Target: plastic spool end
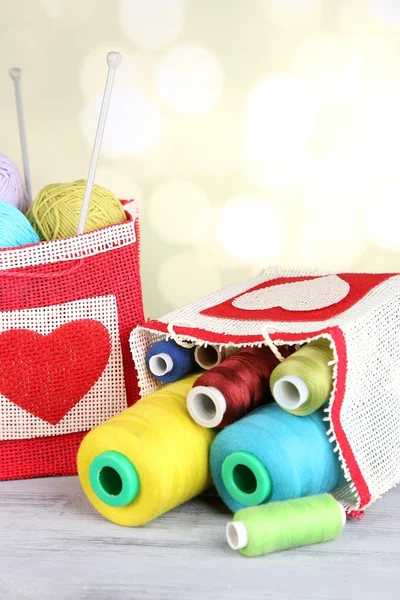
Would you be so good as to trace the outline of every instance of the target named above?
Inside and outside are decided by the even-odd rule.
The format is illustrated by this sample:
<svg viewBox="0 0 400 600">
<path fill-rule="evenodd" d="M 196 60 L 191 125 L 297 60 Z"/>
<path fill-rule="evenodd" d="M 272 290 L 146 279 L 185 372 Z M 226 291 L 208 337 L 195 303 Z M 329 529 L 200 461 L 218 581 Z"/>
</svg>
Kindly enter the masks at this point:
<svg viewBox="0 0 400 600">
<path fill-rule="evenodd" d="M 238 550 L 244 548 L 248 545 L 248 534 L 246 526 L 240 521 L 232 521 L 227 524 L 226 529 L 226 538 L 229 545 L 233 550 Z"/>
<path fill-rule="evenodd" d="M 233 499 L 245 506 L 253 506 L 265 503 L 272 493 L 272 480 L 267 468 L 258 457 L 251 453 L 244 451 L 240 451 L 229 454 L 225 459 L 222 465 L 221 474 L 224 485 L 227 491 Z"/>
<path fill-rule="evenodd" d="M 227 407 L 225 398 L 221 392 L 216 388 L 209 386 L 196 386 L 191 389 L 187 397 L 187 405 L 189 413 L 193 420 L 205 428 L 213 428 L 218 426 L 222 421 Z"/>
<path fill-rule="evenodd" d="M 106 504 L 113 507 L 120 507 L 125 506 L 134 501 L 140 490 L 140 479 L 134 466 L 126 456 L 116 451 L 111 450 L 102 453 L 95 458 L 90 465 L 89 474 L 90 483 L 93 491 L 100 500 Z"/>
<path fill-rule="evenodd" d="M 152 374 L 159 377 L 167 374 L 172 370 L 174 365 L 172 357 L 166 353 L 160 353 L 152 356 L 149 360 L 149 368 Z"/>
<path fill-rule="evenodd" d="M 283 409 L 289 410 L 295 410 L 302 406 L 308 399 L 309 395 L 309 390 L 303 379 L 295 375 L 287 375 L 275 382 L 273 389 L 273 396 L 275 400 Z"/>
</svg>

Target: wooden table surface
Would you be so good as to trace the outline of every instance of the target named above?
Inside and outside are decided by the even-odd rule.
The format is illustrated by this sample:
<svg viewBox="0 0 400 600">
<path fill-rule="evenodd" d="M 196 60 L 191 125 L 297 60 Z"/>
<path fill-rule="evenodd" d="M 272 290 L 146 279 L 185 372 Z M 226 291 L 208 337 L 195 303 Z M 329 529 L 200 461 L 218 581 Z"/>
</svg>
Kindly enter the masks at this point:
<svg viewBox="0 0 400 600">
<path fill-rule="evenodd" d="M 333 542 L 250 559 L 230 550 L 225 540 L 224 529 L 229 517 L 228 512 L 215 497 L 197 499 L 173 511 L 144 527 L 133 529 L 119 527 L 101 518 L 86 501 L 76 477 L 7 482 L 0 482 L 0 600 L 27 599 L 54 600 L 95 598 L 99 600 L 173 600 L 188 599 L 217 600 L 279 599 L 314 600 L 398 600 L 400 592 L 400 488 L 391 492 L 369 509 L 362 522 L 350 521 L 340 538 Z"/>
</svg>

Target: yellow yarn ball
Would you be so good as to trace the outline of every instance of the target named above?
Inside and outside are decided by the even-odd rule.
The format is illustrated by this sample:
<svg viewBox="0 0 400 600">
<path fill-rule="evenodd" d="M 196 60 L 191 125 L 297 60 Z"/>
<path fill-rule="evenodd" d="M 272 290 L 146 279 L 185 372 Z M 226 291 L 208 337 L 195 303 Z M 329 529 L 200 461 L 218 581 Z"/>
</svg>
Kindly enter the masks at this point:
<svg viewBox="0 0 400 600">
<path fill-rule="evenodd" d="M 26 216 L 40 237 L 44 240 L 50 240 L 75 236 L 77 232 L 86 183 L 85 180 L 78 180 L 72 183 L 57 183 L 48 185 L 43 188 L 27 212 Z M 111 192 L 102 186 L 94 185 L 91 196 L 85 228 L 85 232 L 92 231 L 114 224 L 121 223 L 127 219 L 121 203 Z"/>
</svg>

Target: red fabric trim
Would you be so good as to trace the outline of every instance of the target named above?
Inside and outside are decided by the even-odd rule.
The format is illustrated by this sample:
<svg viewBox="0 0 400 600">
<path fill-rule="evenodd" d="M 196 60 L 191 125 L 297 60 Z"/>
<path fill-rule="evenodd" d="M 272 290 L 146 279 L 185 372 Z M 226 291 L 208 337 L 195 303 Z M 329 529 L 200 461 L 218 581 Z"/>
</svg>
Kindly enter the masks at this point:
<svg viewBox="0 0 400 600">
<path fill-rule="evenodd" d="M 205 342 L 216 343 L 226 343 L 230 342 L 235 343 L 248 343 L 265 341 L 262 335 L 245 335 L 235 336 L 231 334 L 224 334 L 212 332 L 199 328 L 191 328 L 179 326 L 174 326 L 175 333 L 179 335 L 186 335 L 191 338 L 197 338 Z M 147 328 L 155 330 L 161 333 L 168 333 L 167 324 L 161 322 L 156 320 L 148 320 L 143 326 Z M 271 334 L 271 338 L 276 340 L 275 334 Z"/>
<path fill-rule="evenodd" d="M 332 424 L 336 439 L 340 447 L 352 480 L 360 497 L 360 509 L 369 504 L 371 497 L 370 491 L 358 465 L 351 447 L 340 421 L 340 413 L 344 398 L 346 382 L 347 364 L 347 352 L 345 339 L 340 327 L 332 327 L 311 332 L 294 334 L 290 333 L 279 333 L 275 332 L 270 334 L 271 340 L 279 340 L 289 343 L 300 342 L 310 337 L 314 337 L 325 333 L 330 335 L 334 341 L 339 359 L 337 373 L 337 387 L 335 397 L 332 404 Z M 235 336 L 210 332 L 200 329 L 175 326 L 174 330 L 177 334 L 199 339 L 206 342 L 215 343 L 248 343 L 266 341 L 261 335 L 253 336 Z M 145 327 L 167 334 L 167 324 L 152 320 L 146 322 Z"/>
<path fill-rule="evenodd" d="M 365 513 L 365 511 L 363 510 L 354 510 L 347 512 L 347 514 L 348 517 L 357 519 L 359 521 L 362 519 Z"/>
<path fill-rule="evenodd" d="M 17 440 L 0 441 L 0 480 L 23 479 L 47 476 L 68 476 L 77 474 L 76 461 L 77 454 L 81 441 L 87 432 L 79 432 L 59 436 Z"/>
<path fill-rule="evenodd" d="M 327 320 L 344 312 L 353 306 L 376 286 L 393 276 L 396 274 L 379 274 L 351 273 L 337 275 L 350 285 L 350 291 L 341 301 L 321 309 L 304 311 L 290 311 L 278 306 L 270 309 L 252 310 L 245 310 L 234 306 L 232 301 L 247 294 L 257 290 L 300 281 L 313 280 L 319 277 L 314 276 L 292 277 L 281 277 L 263 282 L 221 303 L 203 310 L 201 314 L 208 316 L 245 321 L 254 320 L 259 320 L 289 322 L 300 322 L 304 321 L 311 322 Z"/>
</svg>

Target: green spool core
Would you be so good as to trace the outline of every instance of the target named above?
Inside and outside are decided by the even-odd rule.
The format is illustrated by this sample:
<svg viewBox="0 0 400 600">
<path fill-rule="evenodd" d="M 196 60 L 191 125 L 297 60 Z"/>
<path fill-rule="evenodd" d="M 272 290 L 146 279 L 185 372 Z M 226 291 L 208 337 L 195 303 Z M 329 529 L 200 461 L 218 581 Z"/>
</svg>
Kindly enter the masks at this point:
<svg viewBox="0 0 400 600">
<path fill-rule="evenodd" d="M 238 451 L 227 456 L 222 465 L 222 478 L 225 486 L 229 494 L 238 502 L 246 506 L 253 506 L 261 504 L 267 501 L 272 491 L 272 481 L 268 470 L 265 466 L 254 454 L 244 451 Z"/>
<path fill-rule="evenodd" d="M 121 453 L 114 451 L 106 451 L 95 458 L 90 465 L 89 474 L 90 483 L 94 492 L 101 501 L 110 506 L 117 507 L 125 506 L 133 502 L 139 492 L 140 486 L 140 481 L 136 469 L 129 459 Z"/>
</svg>

